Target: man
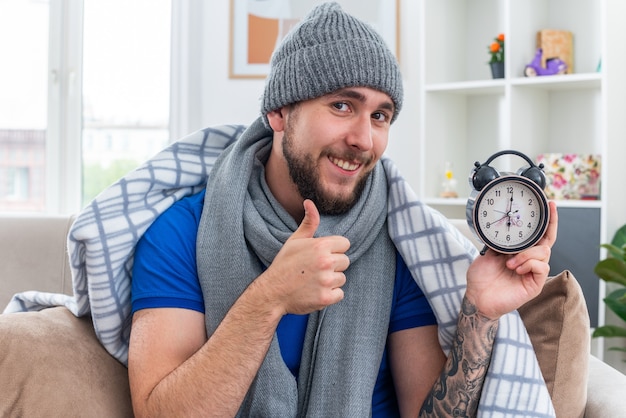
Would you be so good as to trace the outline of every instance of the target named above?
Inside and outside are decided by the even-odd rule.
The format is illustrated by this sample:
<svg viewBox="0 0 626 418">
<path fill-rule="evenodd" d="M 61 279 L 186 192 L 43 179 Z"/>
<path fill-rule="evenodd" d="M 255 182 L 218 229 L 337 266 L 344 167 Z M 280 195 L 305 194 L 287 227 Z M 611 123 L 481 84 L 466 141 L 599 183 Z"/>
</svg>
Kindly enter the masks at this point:
<svg viewBox="0 0 626 418">
<path fill-rule="evenodd" d="M 274 53 L 262 103 L 262 115 L 217 161 L 204 192 L 181 200 L 157 219 L 137 246 L 133 276 L 133 321 L 129 351 L 129 377 L 136 416 L 306 416 L 390 416 L 445 415 L 470 416 L 475 413 L 500 316 L 517 308 L 540 292 L 549 270 L 548 259 L 556 234 L 556 208 L 551 204 L 551 226 L 540 244 L 512 257 L 490 253 L 473 261 L 467 273 L 468 283 L 459 318 L 456 338 L 448 359 L 439 345 L 435 317 L 387 233 L 387 187 L 380 159 L 386 147 L 391 123 L 396 119 L 402 104 L 402 83 L 398 65 L 378 34 L 331 2 L 317 7 L 293 30 Z"/>
</svg>

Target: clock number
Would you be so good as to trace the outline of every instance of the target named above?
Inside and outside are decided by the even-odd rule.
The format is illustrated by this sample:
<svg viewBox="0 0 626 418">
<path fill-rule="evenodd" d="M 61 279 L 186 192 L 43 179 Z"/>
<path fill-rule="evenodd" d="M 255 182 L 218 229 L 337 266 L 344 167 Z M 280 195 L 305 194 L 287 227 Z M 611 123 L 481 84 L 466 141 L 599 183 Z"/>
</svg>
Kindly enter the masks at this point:
<svg viewBox="0 0 626 418">
<path fill-rule="evenodd" d="M 523 232 L 521 231 L 520 230 L 518 235 L 520 239 L 521 238 L 523 237 Z"/>
<path fill-rule="evenodd" d="M 533 211 L 535 210 L 531 211 L 530 215 L 533 219 L 535 216 L 535 211 Z"/>
<path fill-rule="evenodd" d="M 507 193 L 509 194 L 513 194 L 513 187 L 511 186 L 507 186 Z"/>
<path fill-rule="evenodd" d="M 532 229 L 532 224 L 529 222 L 527 226 L 529 229 Z"/>
<path fill-rule="evenodd" d="M 506 240 L 508 243 L 511 239 L 511 236 L 509 235 L 506 236 Z"/>
<path fill-rule="evenodd" d="M 533 205 L 533 200 L 532 198 L 528 200 L 528 205 L 531 206 Z"/>
<path fill-rule="evenodd" d="M 487 217 L 488 214 L 487 211 L 483 211 L 482 214 L 483 217 Z"/>
<path fill-rule="evenodd" d="M 494 204 L 495 203 L 493 198 L 489 198 L 487 199 L 486 200 L 488 205 L 493 206 Z"/>
<path fill-rule="evenodd" d="M 491 226 L 491 223 L 489 222 L 487 222 L 485 226 L 488 230 Z"/>
<path fill-rule="evenodd" d="M 496 197 L 500 197 L 501 196 L 501 192 L 500 190 L 496 190 L 495 193 Z"/>
</svg>

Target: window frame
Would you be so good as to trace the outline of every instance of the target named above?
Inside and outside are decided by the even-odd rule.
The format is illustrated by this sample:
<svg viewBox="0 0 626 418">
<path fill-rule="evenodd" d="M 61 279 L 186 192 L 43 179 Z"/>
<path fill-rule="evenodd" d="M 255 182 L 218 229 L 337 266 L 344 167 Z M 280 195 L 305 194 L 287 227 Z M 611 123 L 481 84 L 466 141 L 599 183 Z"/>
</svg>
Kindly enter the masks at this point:
<svg viewBox="0 0 626 418">
<path fill-rule="evenodd" d="M 46 174 L 45 194 L 46 212 L 55 213 L 76 213 L 80 210 L 82 157 L 81 146 L 82 118 L 82 46 L 83 24 L 83 2 L 68 0 L 50 0 L 50 10 L 48 68 L 48 111 L 45 166 Z"/>
</svg>

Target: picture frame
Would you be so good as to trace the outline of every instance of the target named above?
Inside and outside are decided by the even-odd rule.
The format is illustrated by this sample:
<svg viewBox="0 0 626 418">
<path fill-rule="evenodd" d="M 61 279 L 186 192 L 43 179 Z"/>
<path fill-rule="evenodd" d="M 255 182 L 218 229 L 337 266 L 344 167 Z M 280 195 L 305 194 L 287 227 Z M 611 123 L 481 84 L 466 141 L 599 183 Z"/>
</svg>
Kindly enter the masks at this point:
<svg viewBox="0 0 626 418">
<path fill-rule="evenodd" d="M 291 28 L 297 24 L 302 17 L 317 5 L 328 0 L 230 0 L 231 11 L 229 50 L 229 78 L 265 78 L 269 72 L 269 62 L 274 48 Z M 344 10 L 372 25 L 379 32 L 399 60 L 399 0 L 337 0 Z"/>
</svg>

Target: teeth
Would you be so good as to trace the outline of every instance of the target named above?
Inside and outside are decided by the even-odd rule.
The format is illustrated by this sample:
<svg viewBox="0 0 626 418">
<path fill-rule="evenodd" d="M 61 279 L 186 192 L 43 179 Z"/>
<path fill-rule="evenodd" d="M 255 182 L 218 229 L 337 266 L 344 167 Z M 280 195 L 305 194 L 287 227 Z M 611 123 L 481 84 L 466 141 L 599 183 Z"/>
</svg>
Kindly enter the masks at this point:
<svg viewBox="0 0 626 418">
<path fill-rule="evenodd" d="M 351 163 L 347 161 L 334 158 L 331 158 L 331 160 L 334 164 L 343 169 L 348 171 L 352 171 L 356 170 L 359 166 L 359 164 Z"/>
</svg>

